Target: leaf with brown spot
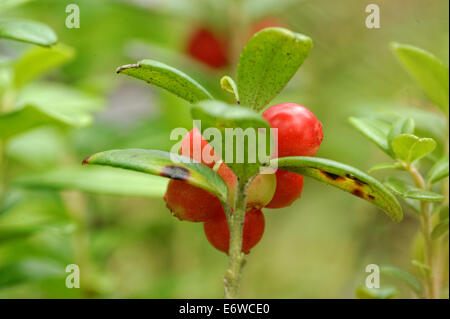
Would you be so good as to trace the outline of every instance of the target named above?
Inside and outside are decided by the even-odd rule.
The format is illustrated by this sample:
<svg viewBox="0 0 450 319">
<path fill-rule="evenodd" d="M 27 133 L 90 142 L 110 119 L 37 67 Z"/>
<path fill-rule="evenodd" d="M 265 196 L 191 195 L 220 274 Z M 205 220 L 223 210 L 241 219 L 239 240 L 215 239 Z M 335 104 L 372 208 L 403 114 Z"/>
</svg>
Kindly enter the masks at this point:
<svg viewBox="0 0 450 319">
<path fill-rule="evenodd" d="M 82 164 L 90 164 L 110 166 L 137 171 L 184 181 L 188 183 L 203 189 L 217 196 L 221 200 L 225 202 L 228 196 L 228 190 L 226 184 L 218 174 L 208 167 L 202 164 L 180 155 L 156 150 L 132 149 L 126 149 L 122 150 L 112 150 L 94 154 L 86 158 Z"/>
<path fill-rule="evenodd" d="M 403 215 L 401 207 L 394 195 L 382 184 L 372 177 L 353 167 L 327 159 L 308 157 L 285 157 L 272 160 L 270 165 L 283 170 L 314 178 L 320 181 L 338 188 L 370 202 L 383 210 L 393 221 L 398 222 L 402 221 Z"/>
</svg>

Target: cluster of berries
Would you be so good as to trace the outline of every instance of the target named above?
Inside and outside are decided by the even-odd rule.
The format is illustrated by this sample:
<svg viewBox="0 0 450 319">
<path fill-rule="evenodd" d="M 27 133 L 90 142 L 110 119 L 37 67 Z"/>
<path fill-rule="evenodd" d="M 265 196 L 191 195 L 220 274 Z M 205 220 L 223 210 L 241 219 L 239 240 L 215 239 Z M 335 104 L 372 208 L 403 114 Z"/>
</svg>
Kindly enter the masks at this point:
<svg viewBox="0 0 450 319">
<path fill-rule="evenodd" d="M 247 254 L 259 242 L 263 235 L 265 223 L 262 208 L 281 208 L 289 206 L 302 195 L 303 183 L 303 176 L 278 169 L 275 174 L 260 174 L 253 180 L 248 189 L 245 222 L 244 220 L 242 251 Z M 170 180 L 164 199 L 169 210 L 179 219 L 194 222 L 203 222 L 206 236 L 210 243 L 218 250 L 228 253 L 230 232 L 225 212 L 219 199 L 206 191 L 179 180 Z M 314 156 L 318 150 L 323 138 L 322 126 L 313 113 L 303 106 L 292 103 L 285 103 L 269 107 L 262 115 L 267 120 L 271 127 L 278 129 L 278 142 L 275 146 L 278 150 L 278 157 L 297 156 Z M 180 151 L 181 155 L 188 154 L 193 159 L 214 169 L 224 179 L 229 191 L 228 203 L 233 207 L 237 184 L 237 178 L 231 169 L 215 154 L 212 148 L 197 129 L 193 129 L 182 140 Z M 194 154 L 193 149 L 194 143 L 200 143 L 202 152 Z M 212 162 L 202 158 L 202 154 L 207 154 L 216 160 Z"/>
</svg>

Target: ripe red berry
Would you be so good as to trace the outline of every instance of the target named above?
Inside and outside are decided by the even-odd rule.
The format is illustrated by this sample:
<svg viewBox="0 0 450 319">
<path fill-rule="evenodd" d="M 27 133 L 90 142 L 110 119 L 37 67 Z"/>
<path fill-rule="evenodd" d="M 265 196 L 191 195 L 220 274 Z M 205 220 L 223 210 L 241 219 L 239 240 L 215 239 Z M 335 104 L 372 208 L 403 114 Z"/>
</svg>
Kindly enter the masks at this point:
<svg viewBox="0 0 450 319">
<path fill-rule="evenodd" d="M 194 222 L 201 222 L 206 221 L 212 218 L 216 218 L 222 214 L 224 214 L 224 210 L 220 201 L 217 197 L 202 189 L 189 184 L 187 182 L 176 180 L 171 180 L 168 185 L 166 193 L 164 196 L 167 208 L 171 211 L 173 215 L 181 220 L 184 220 Z"/>
<path fill-rule="evenodd" d="M 264 208 L 273 198 L 276 188 L 276 178 L 275 174 L 259 174 L 251 183 L 248 189 L 247 196 L 246 211 Z M 229 192 L 228 197 L 228 204 L 233 207 L 235 194 L 237 185 L 237 177 L 229 167 L 224 163 L 222 163 L 217 172 L 224 180 L 228 187 Z"/>
<path fill-rule="evenodd" d="M 293 103 L 284 103 L 269 107 L 267 110 L 263 112 L 263 116 L 269 123 L 272 128 L 278 128 L 278 157 L 295 156 L 315 156 L 323 139 L 322 125 L 317 119 L 312 112 L 305 107 L 301 105 Z"/>
<path fill-rule="evenodd" d="M 281 208 L 290 206 L 294 201 L 300 198 L 303 188 L 303 184 L 304 180 L 303 176 L 293 173 L 285 171 L 278 169 L 276 173 L 277 185 L 275 193 L 272 199 L 268 205 L 265 206 L 268 208 Z"/>
<path fill-rule="evenodd" d="M 182 140 L 181 145 L 179 153 L 184 156 L 189 157 L 211 168 L 213 167 L 216 161 L 220 160 L 220 157 L 214 151 L 210 144 L 205 140 L 198 129 L 194 127 Z"/>
<path fill-rule="evenodd" d="M 259 242 L 263 235 L 265 223 L 263 214 L 261 210 L 251 210 L 246 213 L 244 222 L 243 233 L 242 252 L 248 254 L 253 247 Z M 204 231 L 209 242 L 217 249 L 228 254 L 229 249 L 230 233 L 228 223 L 224 212 L 219 218 L 212 219 L 204 223 Z"/>
<path fill-rule="evenodd" d="M 202 27 L 195 30 L 191 36 L 188 42 L 187 52 L 190 56 L 199 61 L 206 64 L 212 68 L 218 69 L 223 67 L 228 64 L 227 51 L 225 43 L 219 36 L 215 34 L 210 30 L 206 28 Z"/>
</svg>

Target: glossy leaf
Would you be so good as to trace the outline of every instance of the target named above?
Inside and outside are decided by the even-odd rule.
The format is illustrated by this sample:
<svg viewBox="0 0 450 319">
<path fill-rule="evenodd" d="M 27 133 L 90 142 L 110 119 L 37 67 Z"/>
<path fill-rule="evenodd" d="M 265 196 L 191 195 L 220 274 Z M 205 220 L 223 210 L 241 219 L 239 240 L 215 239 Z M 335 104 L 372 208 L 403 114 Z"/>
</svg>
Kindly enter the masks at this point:
<svg viewBox="0 0 450 319">
<path fill-rule="evenodd" d="M 237 81 L 238 89 L 241 105 L 260 111 L 282 90 L 297 71 L 304 61 L 312 48 L 312 41 L 309 37 L 281 28 L 267 28 L 255 34 L 248 42 L 241 53 L 238 65 L 238 72 Z"/>
<path fill-rule="evenodd" d="M 392 156 L 388 143 L 388 134 L 389 130 L 386 124 L 378 120 L 368 119 L 363 119 L 351 117 L 349 120 L 350 124 L 356 129 L 364 136 L 375 144 L 382 150 L 386 153 Z"/>
<path fill-rule="evenodd" d="M 188 75 L 172 67 L 157 61 L 149 60 L 143 60 L 135 64 L 121 66 L 117 69 L 117 73 L 128 75 L 162 88 L 186 100 L 191 103 L 196 103 L 203 100 L 213 99 L 210 93 L 202 86 Z"/>
<path fill-rule="evenodd" d="M 312 177 L 320 181 L 338 188 L 367 201 L 368 201 L 382 209 L 393 221 L 398 222 L 402 220 L 403 216 L 401 206 L 389 190 L 374 178 L 353 167 L 330 160 L 326 159 L 309 157 L 287 157 L 271 160 L 271 164 L 281 169 L 302 175 Z"/>
<path fill-rule="evenodd" d="M 215 172 L 203 164 L 194 162 L 190 159 L 176 154 L 155 150 L 131 149 L 126 149 L 122 150 L 112 150 L 94 154 L 86 158 L 82 164 L 89 164 L 102 165 L 132 170 L 184 181 L 188 183 L 203 189 L 215 195 L 223 201 L 226 201 L 228 194 L 228 190 L 226 185 L 222 178 Z"/>
<path fill-rule="evenodd" d="M 359 286 L 356 290 L 355 294 L 357 299 L 391 299 L 395 297 L 398 293 L 397 289 L 393 287 L 377 288 L 368 288 L 364 286 Z"/>
<path fill-rule="evenodd" d="M 41 83 L 34 85 L 30 85 L 23 89 L 17 99 L 17 110 L 6 113 L 0 114 L 0 138 L 9 138 L 16 135 L 36 127 L 44 125 L 58 125 L 80 127 L 86 126 L 92 122 L 92 113 L 100 109 L 104 103 L 103 99 L 84 93 L 60 84 L 51 84 Z"/>
<path fill-rule="evenodd" d="M 413 46 L 396 43 L 392 43 L 391 46 L 394 52 L 404 67 L 420 86 L 429 99 L 442 109 L 441 110 L 448 115 L 449 113 L 449 69 L 438 59 L 430 53 L 422 49 Z"/>
<path fill-rule="evenodd" d="M 13 19 L 0 19 L 0 38 L 4 38 L 18 41 L 30 43 L 43 46 L 51 46 L 57 42 L 57 37 L 55 33 L 51 28 L 44 24 L 38 22 L 25 20 Z"/>
<path fill-rule="evenodd" d="M 233 94 L 237 103 L 240 104 L 240 101 L 237 86 L 233 79 L 229 76 L 225 76 L 221 78 L 220 82 L 223 89 Z"/>
<path fill-rule="evenodd" d="M 401 180 L 391 177 L 383 184 L 388 188 L 395 194 L 402 197 L 424 201 L 441 201 L 444 199 L 443 195 L 429 191 L 420 189 L 412 186 L 405 182 Z"/>
<path fill-rule="evenodd" d="M 64 64 L 73 59 L 75 52 L 72 48 L 61 44 L 59 44 L 51 48 L 34 47 L 27 51 L 14 65 L 14 87 L 19 88 L 30 82 L 36 78 L 47 72 Z"/>
<path fill-rule="evenodd" d="M 433 236 L 431 237 L 435 240 L 448 233 L 449 231 L 449 218 L 447 218 L 438 223 L 434 228 L 431 235 Z"/>
<path fill-rule="evenodd" d="M 168 183 L 167 179 L 128 170 L 121 170 L 110 167 L 93 166 L 91 167 L 81 167 L 59 168 L 54 170 L 26 175 L 17 178 L 12 182 L 19 187 L 44 189 L 67 190 L 77 190 L 89 193 L 98 194 L 151 197 L 160 198 L 164 195 Z"/>
<path fill-rule="evenodd" d="M 217 101 L 205 101 L 193 106 L 191 110 L 193 120 L 201 120 L 201 130 L 206 140 L 214 142 L 215 136 L 204 133 L 209 128 L 214 128 L 219 130 L 222 138 L 220 139 L 221 149 L 213 145 L 214 149 L 219 155 L 235 173 L 245 179 L 250 177 L 259 172 L 260 166 L 258 152 L 258 142 L 260 138 L 264 138 L 267 152 L 269 155 L 270 141 L 264 134 L 259 135 L 263 128 L 268 135 L 270 132 L 270 127 L 266 120 L 259 114 L 251 109 L 233 106 Z M 255 142 L 248 142 L 244 136 L 247 131 L 250 134 L 255 133 Z M 238 137 L 231 139 L 232 144 L 228 143 L 227 135 L 230 136 L 231 131 L 242 138 L 241 142 Z"/>
<path fill-rule="evenodd" d="M 422 287 L 420 282 L 415 276 L 408 272 L 404 270 L 394 266 L 386 265 L 382 265 L 380 269 L 381 274 L 385 274 L 389 276 L 393 277 L 407 284 L 414 292 L 420 296 L 422 291 Z"/>
<path fill-rule="evenodd" d="M 390 150 L 391 153 L 395 153 L 394 152 L 392 148 L 392 143 L 394 139 L 398 136 L 402 134 L 413 134 L 415 126 L 414 121 L 412 118 L 401 118 L 394 122 L 389 132 L 388 137 L 388 146 Z"/>
<path fill-rule="evenodd" d="M 448 155 L 437 161 L 429 171 L 427 177 L 427 182 L 430 184 L 436 183 L 444 178 L 449 176 L 449 157 Z"/>
<path fill-rule="evenodd" d="M 401 134 L 394 139 L 392 143 L 392 148 L 397 158 L 402 160 L 408 163 L 411 163 L 425 156 L 433 151 L 436 147 L 436 143 L 433 139 L 429 138 L 420 138 L 414 135 L 408 134 Z"/>
</svg>

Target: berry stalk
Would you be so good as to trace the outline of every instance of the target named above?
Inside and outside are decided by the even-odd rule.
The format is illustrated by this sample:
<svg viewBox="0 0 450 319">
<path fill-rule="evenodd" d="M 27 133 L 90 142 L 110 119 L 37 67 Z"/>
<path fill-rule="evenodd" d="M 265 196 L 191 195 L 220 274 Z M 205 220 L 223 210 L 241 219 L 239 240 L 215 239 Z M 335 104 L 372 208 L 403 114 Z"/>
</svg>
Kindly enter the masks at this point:
<svg viewBox="0 0 450 319">
<path fill-rule="evenodd" d="M 227 212 L 227 217 L 229 225 L 230 233 L 229 260 L 229 264 L 224 279 L 225 299 L 233 299 L 238 298 L 242 269 L 245 263 L 245 255 L 242 251 L 243 229 L 246 211 L 246 200 L 248 187 L 251 181 L 242 181 L 238 180 L 238 186 L 236 190 L 235 208 L 233 215 L 229 208 Z"/>
</svg>

